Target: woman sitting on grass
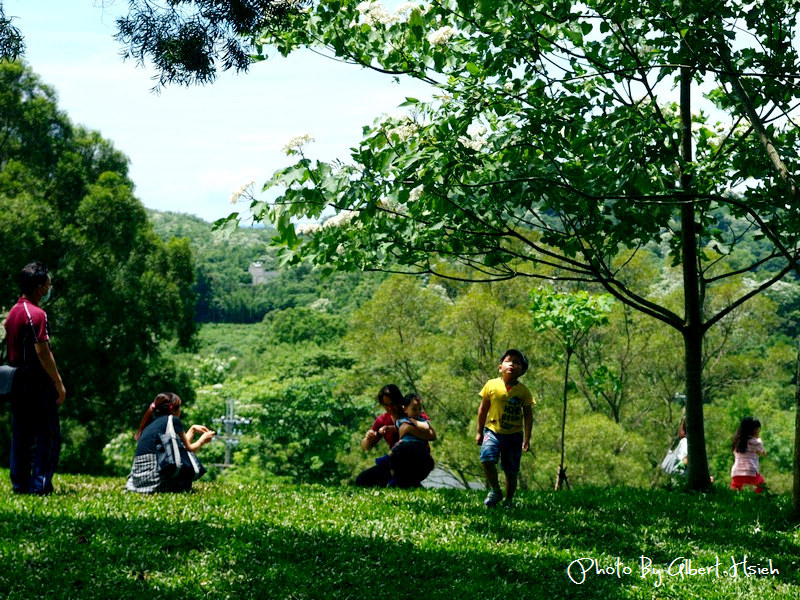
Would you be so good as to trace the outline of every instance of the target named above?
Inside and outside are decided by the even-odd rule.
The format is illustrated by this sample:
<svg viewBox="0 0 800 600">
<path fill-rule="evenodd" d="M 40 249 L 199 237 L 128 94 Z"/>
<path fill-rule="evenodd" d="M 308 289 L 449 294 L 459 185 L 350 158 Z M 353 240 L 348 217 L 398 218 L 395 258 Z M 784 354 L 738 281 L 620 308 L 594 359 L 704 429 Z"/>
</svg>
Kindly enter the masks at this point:
<svg viewBox="0 0 800 600">
<path fill-rule="evenodd" d="M 376 458 L 376 465 L 389 464 L 392 478 L 386 486 L 405 488 L 420 487 L 423 480 L 428 476 L 435 466 L 430 453 L 430 447 L 428 442 L 436 439 L 436 433 L 422 409 L 422 400 L 418 394 L 409 394 L 403 398 L 402 408 L 403 414 L 396 422 L 399 440 L 384 457 Z"/>
<path fill-rule="evenodd" d="M 174 430 L 189 451 L 194 452 L 214 438 L 215 432 L 202 425 L 192 425 L 187 433 L 179 419 L 181 400 L 176 394 L 167 392 L 158 394 L 147 410 L 134 437 L 138 442 L 130 475 L 126 485 L 126 491 L 142 493 L 190 491 L 192 480 L 178 479 L 162 481 L 157 465 L 157 448 L 161 443 L 160 436 L 166 433 L 169 417 L 172 416 Z M 191 441 L 197 433 L 201 434 L 199 440 Z"/>
<path fill-rule="evenodd" d="M 381 439 L 385 440 L 389 449 L 400 439 L 394 422 L 401 416 L 403 396 L 397 385 L 390 384 L 383 387 L 377 394 L 377 400 L 385 412 L 377 417 L 372 426 L 366 433 L 361 442 L 361 447 L 364 451 L 368 451 L 377 445 Z M 385 487 L 393 477 L 388 464 L 377 464 L 365 470 L 356 477 L 355 484 L 362 487 Z"/>
</svg>

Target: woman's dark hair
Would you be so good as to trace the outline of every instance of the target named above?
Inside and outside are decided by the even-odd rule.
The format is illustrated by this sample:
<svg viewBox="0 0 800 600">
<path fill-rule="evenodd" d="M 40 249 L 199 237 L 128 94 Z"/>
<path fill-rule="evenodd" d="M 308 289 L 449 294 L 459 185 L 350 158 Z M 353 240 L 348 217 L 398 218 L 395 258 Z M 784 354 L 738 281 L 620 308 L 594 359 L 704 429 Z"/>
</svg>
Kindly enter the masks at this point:
<svg viewBox="0 0 800 600">
<path fill-rule="evenodd" d="M 686 429 L 686 419 L 687 418 L 683 417 L 680 422 L 677 432 L 677 436 L 679 440 L 685 438 L 687 434 Z"/>
<path fill-rule="evenodd" d="M 400 408 L 402 408 L 403 396 L 397 385 L 393 384 L 390 384 L 383 387 L 379 392 L 377 396 L 377 402 L 380 404 L 384 396 L 388 396 L 393 406 Z"/>
<path fill-rule="evenodd" d="M 176 414 L 180 407 L 181 403 L 180 397 L 176 394 L 169 392 L 162 392 L 157 395 L 146 411 L 140 424 L 139 428 L 133 438 L 138 441 L 144 428 L 157 417 Z"/>
<path fill-rule="evenodd" d="M 732 445 L 733 450 L 742 453 L 747 451 L 748 442 L 754 435 L 756 430 L 761 427 L 760 421 L 751 416 L 743 418 L 733 438 Z"/>
<path fill-rule="evenodd" d="M 30 294 L 35 291 L 37 287 L 46 283 L 48 275 L 48 270 L 45 264 L 40 261 L 33 261 L 25 266 L 20 272 L 18 278 L 19 286 L 22 293 L 26 295 Z"/>
<path fill-rule="evenodd" d="M 415 393 L 411 393 L 402 398 L 401 407 L 404 409 L 408 407 L 412 400 L 416 399 L 421 401 L 421 397 Z"/>
<path fill-rule="evenodd" d="M 510 356 L 517 359 L 521 364 L 523 368 L 522 373 L 527 372 L 529 365 L 528 361 L 524 354 L 520 351 L 515 349 L 509 349 L 501 356 L 500 363 L 502 363 L 505 359 L 505 358 Z"/>
</svg>

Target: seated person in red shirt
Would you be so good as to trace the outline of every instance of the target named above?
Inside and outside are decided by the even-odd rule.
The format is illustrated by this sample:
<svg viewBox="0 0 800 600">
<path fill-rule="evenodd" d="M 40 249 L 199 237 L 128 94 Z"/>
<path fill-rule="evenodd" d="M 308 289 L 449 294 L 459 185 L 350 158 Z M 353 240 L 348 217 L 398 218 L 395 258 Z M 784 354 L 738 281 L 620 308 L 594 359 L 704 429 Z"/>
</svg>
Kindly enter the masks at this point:
<svg viewBox="0 0 800 600">
<path fill-rule="evenodd" d="M 368 451 L 377 445 L 384 438 L 390 450 L 399 441 L 399 437 L 395 422 L 402 414 L 402 408 L 403 396 L 398 387 L 392 383 L 383 387 L 377 395 L 377 401 L 384 408 L 385 412 L 376 418 L 372 426 L 366 433 L 361 442 L 361 449 Z M 357 476 L 354 484 L 364 487 L 385 487 L 392 478 L 389 465 L 376 465 L 367 469 Z"/>
</svg>

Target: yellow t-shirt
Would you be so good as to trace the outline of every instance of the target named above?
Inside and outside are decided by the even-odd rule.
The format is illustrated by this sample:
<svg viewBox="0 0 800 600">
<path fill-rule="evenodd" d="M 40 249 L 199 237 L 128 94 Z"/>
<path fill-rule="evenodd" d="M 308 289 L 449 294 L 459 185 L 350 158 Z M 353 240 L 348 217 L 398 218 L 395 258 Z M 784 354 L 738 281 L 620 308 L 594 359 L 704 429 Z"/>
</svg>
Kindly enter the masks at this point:
<svg viewBox="0 0 800 600">
<path fill-rule="evenodd" d="M 487 381 L 480 393 L 481 398 L 489 400 L 490 405 L 485 426 L 494 432 L 500 434 L 509 434 L 523 431 L 523 406 L 532 407 L 535 403 L 530 392 L 526 386 L 518 382 L 508 391 L 502 377 Z"/>
</svg>

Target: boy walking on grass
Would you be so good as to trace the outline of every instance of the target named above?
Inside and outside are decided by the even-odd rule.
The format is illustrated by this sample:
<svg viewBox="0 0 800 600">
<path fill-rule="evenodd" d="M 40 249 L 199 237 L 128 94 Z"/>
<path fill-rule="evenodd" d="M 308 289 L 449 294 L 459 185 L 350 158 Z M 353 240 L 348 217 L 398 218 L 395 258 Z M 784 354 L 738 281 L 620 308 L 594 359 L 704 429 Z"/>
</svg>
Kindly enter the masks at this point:
<svg viewBox="0 0 800 600">
<path fill-rule="evenodd" d="M 527 387 L 519 382 L 519 378 L 527 371 L 528 361 L 520 350 L 508 349 L 502 357 L 498 368 L 500 377 L 488 381 L 480 391 L 481 401 L 478 411 L 476 443 L 481 446 L 480 458 L 490 490 L 483 503 L 488 507 L 493 507 L 504 498 L 499 484 L 497 467 L 498 459 L 505 474 L 505 488 L 506 492 L 505 505 L 510 506 L 517 487 L 517 476 L 519 471 L 522 452 L 529 450 L 532 427 L 532 407 L 534 402 L 531 394 Z"/>
</svg>

